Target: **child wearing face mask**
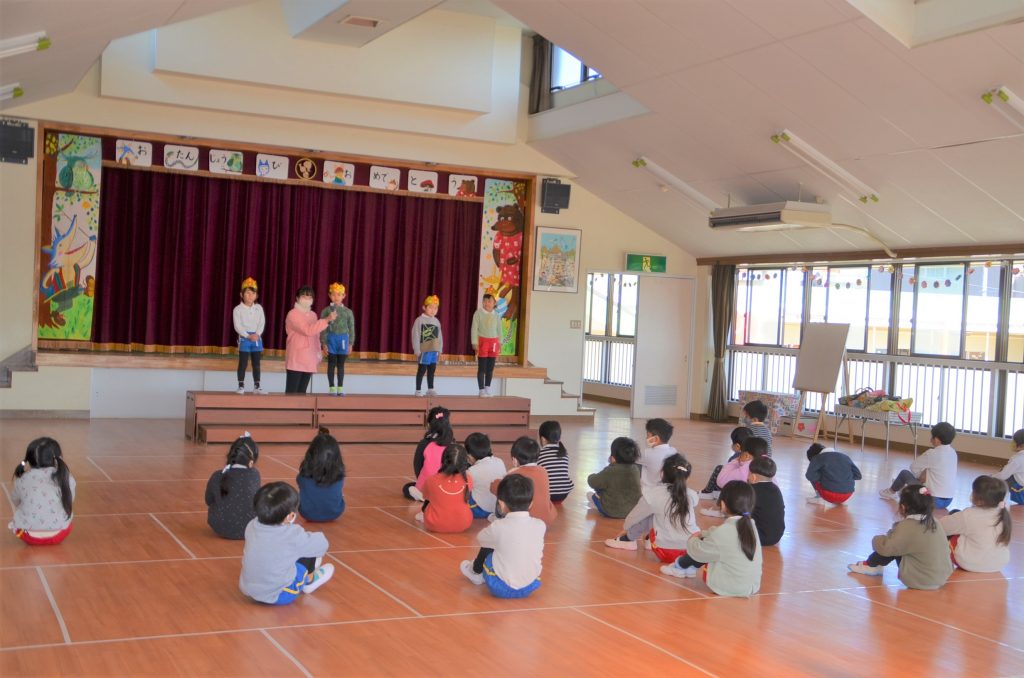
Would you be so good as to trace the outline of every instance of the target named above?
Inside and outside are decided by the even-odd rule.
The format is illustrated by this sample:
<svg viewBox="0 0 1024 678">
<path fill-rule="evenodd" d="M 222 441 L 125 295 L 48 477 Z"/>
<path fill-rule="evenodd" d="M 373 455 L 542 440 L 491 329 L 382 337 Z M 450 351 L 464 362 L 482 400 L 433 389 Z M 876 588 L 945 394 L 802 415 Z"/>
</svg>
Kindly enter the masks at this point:
<svg viewBox="0 0 1024 678">
<path fill-rule="evenodd" d="M 322 319 L 312 309 L 314 292 L 310 286 L 303 286 L 296 292 L 294 308 L 286 316 L 286 346 L 285 355 L 286 377 L 286 393 L 307 393 L 312 375 L 317 371 L 318 365 L 322 358 L 320 347 L 320 333 L 336 320 L 338 312 L 332 311 Z"/>
<path fill-rule="evenodd" d="M 286 482 L 273 482 L 263 486 L 256 494 L 254 501 L 256 516 L 246 527 L 242 566 L 239 584 L 241 592 L 259 602 L 275 605 L 284 605 L 293 602 L 300 593 L 311 593 L 328 581 L 333 575 L 334 565 L 319 565 L 329 546 L 322 532 L 311 533 L 294 524 L 299 506 L 299 492 Z"/>
<path fill-rule="evenodd" d="M 655 487 L 662 482 L 661 474 L 664 460 L 669 457 L 679 452 L 668 444 L 674 430 L 673 426 L 665 419 L 657 418 L 646 421 L 646 440 L 647 448 L 643 450 L 639 463 L 641 470 L 641 484 L 643 488 L 650 488 Z"/>
</svg>

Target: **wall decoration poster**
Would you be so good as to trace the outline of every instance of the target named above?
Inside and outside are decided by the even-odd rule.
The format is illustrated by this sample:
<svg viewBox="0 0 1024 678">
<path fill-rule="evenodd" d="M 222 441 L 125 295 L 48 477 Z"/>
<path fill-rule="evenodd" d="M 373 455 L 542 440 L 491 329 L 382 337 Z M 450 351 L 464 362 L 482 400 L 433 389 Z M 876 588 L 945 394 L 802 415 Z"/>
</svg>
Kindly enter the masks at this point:
<svg viewBox="0 0 1024 678">
<path fill-rule="evenodd" d="M 520 312 L 523 242 L 525 227 L 526 183 L 506 180 L 487 179 L 485 183 L 481 241 L 480 266 L 478 292 L 479 303 L 485 293 L 493 295 L 496 300 L 496 311 L 501 317 L 501 355 L 516 355 Z"/>
<path fill-rule="evenodd" d="M 401 173 L 399 169 L 380 166 L 371 166 L 369 186 L 373 188 L 388 190 L 398 190 L 400 183 Z"/>
<path fill-rule="evenodd" d="M 172 169 L 193 171 L 198 170 L 199 164 L 199 151 L 198 147 L 173 145 L 168 144 L 164 146 L 164 160 L 163 164 L 165 168 Z"/>
<path fill-rule="evenodd" d="M 211 149 L 209 152 L 209 170 L 214 173 L 227 174 L 242 174 L 244 158 L 242 152 L 225 150 Z"/>
<path fill-rule="evenodd" d="M 295 173 L 298 178 L 305 180 L 312 180 L 317 176 L 318 172 L 316 161 L 308 157 L 304 157 L 297 160 L 294 167 Z"/>
<path fill-rule="evenodd" d="M 667 269 L 667 257 L 659 255 L 627 253 L 625 260 L 625 270 L 629 271 L 653 273 L 665 273 Z"/>
<path fill-rule="evenodd" d="M 537 227 L 534 284 L 535 291 L 577 293 L 579 283 L 581 230 L 547 227 Z"/>
<path fill-rule="evenodd" d="M 323 169 L 323 182 L 326 183 L 341 186 L 352 186 L 354 182 L 354 178 L 355 168 L 353 164 L 333 161 L 325 161 Z"/>
<path fill-rule="evenodd" d="M 117 139 L 115 145 L 115 159 L 118 164 L 129 166 L 144 167 L 150 167 L 152 164 L 152 155 L 153 151 L 152 144 L 148 142 L 142 142 L 131 140 Z"/>
<path fill-rule="evenodd" d="M 46 155 L 55 156 L 55 182 L 57 187 L 52 198 L 49 224 L 41 233 L 41 260 L 40 265 L 38 337 L 48 339 L 89 340 L 91 336 L 98 241 L 100 191 L 102 175 L 101 139 L 71 134 L 47 135 L 45 146 Z"/>
<path fill-rule="evenodd" d="M 260 177 L 278 179 L 287 179 L 289 162 L 288 158 L 284 156 L 258 153 L 256 159 L 256 176 Z"/>
<path fill-rule="evenodd" d="M 477 192 L 478 179 L 477 176 L 453 174 L 449 176 L 448 189 L 448 194 L 458 196 L 475 196 Z"/>
<path fill-rule="evenodd" d="M 427 193 L 437 193 L 438 176 L 438 172 L 411 169 L 409 172 L 409 180 L 408 191 Z"/>
</svg>

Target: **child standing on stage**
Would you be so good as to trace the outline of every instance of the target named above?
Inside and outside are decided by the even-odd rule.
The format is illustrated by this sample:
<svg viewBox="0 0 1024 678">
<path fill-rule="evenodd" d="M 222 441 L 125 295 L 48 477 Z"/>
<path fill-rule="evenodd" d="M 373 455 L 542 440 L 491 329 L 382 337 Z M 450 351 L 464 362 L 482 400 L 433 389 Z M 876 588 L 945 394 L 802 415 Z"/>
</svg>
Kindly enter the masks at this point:
<svg viewBox="0 0 1024 678">
<path fill-rule="evenodd" d="M 475 311 L 473 318 L 471 332 L 471 343 L 477 355 L 478 366 L 477 377 L 480 397 L 489 397 L 493 395 L 490 388 L 496 361 L 501 349 L 501 317 L 495 310 L 496 301 L 493 295 L 488 293 L 483 295 L 482 302 L 482 308 Z"/>
<path fill-rule="evenodd" d="M 261 373 L 260 361 L 263 348 L 261 336 L 265 326 L 265 316 L 262 306 L 256 302 L 258 294 L 257 282 L 249 276 L 242 282 L 240 291 L 241 301 L 233 310 L 233 325 L 238 337 L 239 360 L 237 370 L 238 394 L 244 394 L 244 380 L 248 362 L 251 358 L 254 383 L 254 393 L 259 394 L 267 393 L 260 387 Z"/>
<path fill-rule="evenodd" d="M 967 571 L 978 572 L 997 572 L 1007 565 L 1010 558 L 1009 545 L 1012 534 L 1012 520 L 1006 505 L 1007 484 L 1003 480 L 983 474 L 975 479 L 972 486 L 971 507 L 961 511 L 954 511 L 939 521 L 949 540 L 954 565 Z"/>
<path fill-rule="evenodd" d="M 300 493 L 299 513 L 308 521 L 322 522 L 336 519 L 345 511 L 343 489 L 345 478 L 345 468 L 338 442 L 326 427 L 320 427 L 318 435 L 311 442 L 307 450 L 296 479 Z"/>
<path fill-rule="evenodd" d="M 307 393 L 312 375 L 317 371 L 318 365 L 322 359 L 319 338 L 322 331 L 338 317 L 334 310 L 320 320 L 312 309 L 314 294 L 312 287 L 303 286 L 296 292 L 294 308 L 286 315 L 286 348 L 285 355 L 286 377 L 286 393 Z"/>
<path fill-rule="evenodd" d="M 873 551 L 866 560 L 848 565 L 849 570 L 856 573 L 873 576 L 882 576 L 885 566 L 895 560 L 899 567 L 899 579 L 909 588 L 930 590 L 940 588 L 947 580 L 953 571 L 948 541 L 945 532 L 933 516 L 935 502 L 929 489 L 922 484 L 911 484 L 903 487 L 899 495 L 899 513 L 902 519 L 893 525 L 887 534 L 875 536 L 872 541 Z"/>
<path fill-rule="evenodd" d="M 465 441 L 465 446 L 469 454 L 472 465 L 467 472 L 472 482 L 472 488 L 469 506 L 474 518 L 486 518 L 493 514 L 496 506 L 496 496 L 490 492 L 490 487 L 494 480 L 499 480 L 506 475 L 506 468 L 504 462 L 499 458 L 493 455 L 489 437 L 485 434 L 477 432 L 469 435 Z"/>
<path fill-rule="evenodd" d="M 569 461 L 567 449 L 561 441 L 561 428 L 559 422 L 551 420 L 542 423 L 539 429 L 540 442 L 542 446 L 537 463 L 548 472 L 550 497 L 552 502 L 557 503 L 563 502 L 575 485 L 570 476 Z"/>
<path fill-rule="evenodd" d="M 842 504 L 852 496 L 855 488 L 855 481 L 863 479 L 859 469 L 846 454 L 837 451 L 832 447 L 827 448 L 818 443 L 813 443 L 807 450 L 806 455 L 809 463 L 805 476 L 815 489 L 815 495 L 806 501 L 830 507 Z"/>
<path fill-rule="evenodd" d="M 479 532 L 477 539 L 481 546 L 475 561 L 464 560 L 460 564 L 460 570 L 474 585 L 486 584 L 493 595 L 502 598 L 520 598 L 528 596 L 539 587 L 546 527 L 544 522 L 532 516 L 528 510 L 535 496 L 534 485 L 528 477 L 520 474 L 510 474 L 501 480 L 497 487 L 497 515 L 503 516 Z"/>
<path fill-rule="evenodd" d="M 247 430 L 232 444 L 228 452 L 224 468 L 213 473 L 208 482 L 205 493 L 205 502 L 208 507 L 208 524 L 218 536 L 228 539 L 239 540 L 243 539 L 246 526 L 255 517 L 254 498 L 261 485 L 261 476 L 259 471 L 254 467 L 259 457 L 259 449 Z"/>
<path fill-rule="evenodd" d="M 418 364 L 416 378 L 416 396 L 434 396 L 438 394 L 434 389 L 434 377 L 439 357 L 443 349 L 443 340 L 440 322 L 436 317 L 439 307 L 439 296 L 431 295 L 424 300 L 423 307 L 423 313 L 417 318 L 412 327 L 412 342 L 414 354 Z M 427 378 L 427 391 L 424 395 L 422 384 L 424 374 Z"/>
<path fill-rule="evenodd" d="M 343 304 L 346 294 L 345 285 L 335 282 L 329 286 L 328 294 L 331 304 L 321 312 L 321 319 L 325 318 L 333 311 L 338 315 L 320 335 L 321 349 L 328 359 L 327 374 L 330 394 L 344 396 L 343 386 L 345 371 L 345 362 L 355 340 L 355 327 L 354 316 L 351 310 Z M 337 376 L 337 386 L 335 386 L 335 372 Z"/>
<path fill-rule="evenodd" d="M 704 581 L 712 591 L 721 596 L 751 596 L 759 591 L 762 573 L 762 551 L 757 532 L 751 517 L 755 500 L 754 490 L 748 483 L 740 481 L 731 481 L 722 488 L 719 499 L 719 506 L 727 518 L 721 525 L 709 528 L 699 534 L 690 537 L 686 545 L 687 553 L 675 562 L 660 569 L 663 574 L 682 578 L 695 577 L 702 571 Z"/>
<path fill-rule="evenodd" d="M 924 484 L 928 489 L 935 508 L 944 509 L 950 505 L 955 493 L 958 462 L 957 453 L 951 445 L 956 433 L 955 427 L 946 422 L 940 422 L 931 428 L 931 440 L 932 448 L 915 459 L 908 470 L 904 468 L 895 478 L 889 488 L 882 489 L 879 494 L 882 498 L 892 500 L 898 499 L 900 490 L 907 485 Z"/>
<path fill-rule="evenodd" d="M 631 438 L 619 437 L 612 441 L 608 467 L 599 472 L 588 476 L 588 484 L 594 490 L 587 493 L 588 502 L 602 515 L 611 518 L 625 518 L 641 498 L 640 470 L 636 463 L 639 457 L 639 448 Z"/>
<path fill-rule="evenodd" d="M 76 483 L 67 465 L 64 461 L 59 443 L 52 438 L 43 437 L 33 440 L 28 446 L 24 458 L 14 470 L 11 498 L 14 509 L 14 516 L 8 526 L 20 540 L 31 545 L 51 545 L 60 544 L 72 530 L 73 506 Z"/>
<path fill-rule="evenodd" d="M 652 487 L 643 488 L 641 498 L 625 519 L 626 532 L 617 538 L 604 541 L 607 547 L 636 551 L 638 539 L 649 538 L 651 549 L 662 562 L 671 562 L 686 553 L 687 539 L 700 531 L 695 518 L 695 507 L 699 500 L 696 492 L 686 486 L 692 467 L 683 455 L 677 453 L 665 459 L 662 471 L 662 483 Z"/>
<path fill-rule="evenodd" d="M 1013 434 L 1012 443 L 1015 453 L 999 472 L 993 475 L 998 478 L 1006 481 L 1009 487 L 1009 496 L 1011 501 L 1017 504 L 1024 504 L 1024 429 L 1019 429 Z"/>
<path fill-rule="evenodd" d="M 334 566 L 330 564 L 319 566 L 328 548 L 328 541 L 321 532 L 311 533 L 294 524 L 299 504 L 299 493 L 286 482 L 274 482 L 261 487 L 254 500 L 256 516 L 245 528 L 245 542 L 239 585 L 241 592 L 259 602 L 275 605 L 284 605 L 293 602 L 300 592 L 311 593 L 328 581 L 333 576 Z"/>
<path fill-rule="evenodd" d="M 467 474 L 469 466 L 468 456 L 464 447 L 457 444 L 452 444 L 445 448 L 438 473 L 427 479 L 422 490 L 424 501 L 422 513 L 417 515 L 417 519 L 423 521 L 426 529 L 433 532 L 452 533 L 462 532 L 469 528 L 473 521 L 473 514 L 469 505 L 473 481 Z"/>
</svg>

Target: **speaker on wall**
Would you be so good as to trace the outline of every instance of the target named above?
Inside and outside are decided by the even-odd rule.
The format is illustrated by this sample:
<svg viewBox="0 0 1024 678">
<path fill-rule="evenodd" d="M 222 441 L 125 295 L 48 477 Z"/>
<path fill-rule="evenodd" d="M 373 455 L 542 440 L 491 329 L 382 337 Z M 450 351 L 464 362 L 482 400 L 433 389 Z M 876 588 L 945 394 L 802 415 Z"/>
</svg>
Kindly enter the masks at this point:
<svg viewBox="0 0 1024 678">
<path fill-rule="evenodd" d="M 559 179 L 545 178 L 542 183 L 541 194 L 541 212 L 548 213 L 558 214 L 561 209 L 567 209 L 569 205 L 571 186 L 567 184 L 563 184 Z"/>
<path fill-rule="evenodd" d="M 26 164 L 28 159 L 34 156 L 35 131 L 25 121 L 9 118 L 1 118 L 0 123 L 0 162 Z"/>
</svg>

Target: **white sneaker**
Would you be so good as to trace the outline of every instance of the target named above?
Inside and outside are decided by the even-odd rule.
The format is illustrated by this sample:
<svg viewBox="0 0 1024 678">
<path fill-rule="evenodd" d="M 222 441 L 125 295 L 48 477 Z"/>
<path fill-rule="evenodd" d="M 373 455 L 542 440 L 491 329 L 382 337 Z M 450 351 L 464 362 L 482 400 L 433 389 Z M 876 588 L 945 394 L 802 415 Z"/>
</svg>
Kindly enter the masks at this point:
<svg viewBox="0 0 1024 678">
<path fill-rule="evenodd" d="M 261 388 L 257 388 L 252 391 L 256 394 L 261 395 L 267 395 L 270 393 L 269 392 Z"/>
<path fill-rule="evenodd" d="M 487 387 L 483 390 L 485 391 L 484 396 L 490 398 L 490 397 L 494 397 L 494 395 L 491 390 L 491 387 Z"/>
<path fill-rule="evenodd" d="M 848 570 L 855 573 L 871 576 L 882 576 L 885 567 L 879 566 L 868 566 L 864 560 L 860 562 L 854 563 L 848 565 Z"/>
<path fill-rule="evenodd" d="M 236 390 L 236 394 L 240 395 L 244 395 L 245 394 L 245 390 L 244 387 L 240 387 Z"/>
<path fill-rule="evenodd" d="M 427 396 L 437 396 L 438 394 L 437 390 L 432 389 L 428 389 L 426 393 Z"/>
<path fill-rule="evenodd" d="M 413 498 L 415 500 L 421 502 L 425 500 L 419 488 L 414 485 L 409 487 L 409 493 Z"/>
<path fill-rule="evenodd" d="M 719 518 L 724 518 L 726 514 L 716 509 L 702 508 L 700 510 L 700 514 L 705 516 Z"/>
<path fill-rule="evenodd" d="M 424 391 L 420 390 L 418 390 L 413 394 L 417 397 L 423 397 L 426 395 Z"/>
<path fill-rule="evenodd" d="M 900 500 L 899 499 L 899 493 L 892 490 L 887 487 L 879 492 L 879 496 L 884 499 L 896 501 Z"/>
<path fill-rule="evenodd" d="M 715 491 L 711 492 L 702 492 L 698 495 L 701 500 L 718 500 L 720 493 L 720 491 Z"/>
<path fill-rule="evenodd" d="M 418 512 L 415 516 L 415 520 L 419 522 L 424 522 L 424 515 L 422 511 Z"/>
<path fill-rule="evenodd" d="M 468 560 L 463 560 L 460 564 L 460 572 L 470 581 L 476 585 L 480 585 L 484 583 L 484 576 L 473 571 L 473 562 Z"/>
<path fill-rule="evenodd" d="M 480 389 L 479 392 L 479 397 L 487 397 L 487 394 L 486 389 Z"/>
<path fill-rule="evenodd" d="M 303 589 L 303 593 L 311 594 L 333 577 L 335 567 L 331 564 L 327 564 L 315 570 L 312 574 L 312 580 L 307 583 Z"/>
<path fill-rule="evenodd" d="M 631 551 L 637 551 L 637 545 L 635 541 L 625 541 L 618 539 L 606 539 L 604 543 L 609 548 Z"/>
<path fill-rule="evenodd" d="M 819 496 L 815 496 L 813 497 L 808 497 L 806 501 L 810 504 L 815 504 L 830 507 L 835 505 Z"/>
<path fill-rule="evenodd" d="M 679 578 L 695 578 L 697 575 L 697 568 L 680 568 L 676 562 L 671 562 L 673 563 L 661 567 L 660 570 L 663 574 Z"/>
</svg>

